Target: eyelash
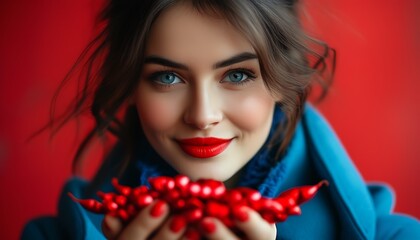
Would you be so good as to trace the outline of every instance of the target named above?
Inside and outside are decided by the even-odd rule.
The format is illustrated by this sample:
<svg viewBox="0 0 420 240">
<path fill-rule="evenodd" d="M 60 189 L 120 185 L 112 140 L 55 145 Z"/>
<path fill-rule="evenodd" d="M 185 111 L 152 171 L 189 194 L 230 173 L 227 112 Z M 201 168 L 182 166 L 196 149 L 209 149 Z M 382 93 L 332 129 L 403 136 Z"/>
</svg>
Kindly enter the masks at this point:
<svg viewBox="0 0 420 240">
<path fill-rule="evenodd" d="M 233 85 L 240 86 L 247 84 L 251 81 L 252 81 L 257 77 L 255 73 L 252 70 L 244 68 L 234 68 L 226 71 L 226 72 L 223 76 L 221 81 L 219 82 L 223 83 L 223 80 L 231 74 L 236 72 L 245 74 L 247 77 L 246 79 L 238 82 L 228 82 L 226 81 L 225 83 Z M 168 70 L 164 70 L 162 71 L 158 71 L 151 74 L 146 78 L 151 81 L 161 88 L 170 88 L 174 86 L 176 84 L 168 84 L 160 83 L 158 79 L 161 75 L 166 74 L 171 74 L 183 81 L 181 77 L 176 73 L 174 71 Z"/>
</svg>

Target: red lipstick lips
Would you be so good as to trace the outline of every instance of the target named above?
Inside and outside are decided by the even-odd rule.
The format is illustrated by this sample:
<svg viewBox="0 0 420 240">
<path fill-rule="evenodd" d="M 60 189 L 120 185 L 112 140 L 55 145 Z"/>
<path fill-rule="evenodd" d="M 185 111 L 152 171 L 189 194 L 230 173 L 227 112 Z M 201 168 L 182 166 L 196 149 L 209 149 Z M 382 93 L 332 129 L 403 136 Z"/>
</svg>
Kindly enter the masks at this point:
<svg viewBox="0 0 420 240">
<path fill-rule="evenodd" d="M 210 137 L 208 138 L 197 138 L 183 139 L 177 140 L 182 150 L 189 155 L 193 157 L 200 158 L 210 158 L 215 156 L 223 152 L 228 146 L 233 139 L 223 139 Z"/>
</svg>

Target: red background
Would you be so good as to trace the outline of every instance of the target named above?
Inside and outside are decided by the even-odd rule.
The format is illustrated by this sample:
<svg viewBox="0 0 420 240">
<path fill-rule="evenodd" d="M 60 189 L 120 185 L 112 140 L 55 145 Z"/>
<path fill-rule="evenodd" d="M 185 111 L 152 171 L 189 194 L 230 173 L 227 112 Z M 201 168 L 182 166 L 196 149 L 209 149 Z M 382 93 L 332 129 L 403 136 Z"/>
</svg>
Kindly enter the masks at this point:
<svg viewBox="0 0 420 240">
<path fill-rule="evenodd" d="M 420 54 L 420 2 L 415 0 L 401 1 L 397 0 L 377 1 L 356 0 L 352 1 L 307 0 L 310 15 L 315 21 L 311 23 L 321 37 L 338 51 L 338 67 L 334 86 L 329 96 L 319 107 L 334 127 L 365 179 L 369 181 L 384 181 L 393 186 L 397 195 L 396 211 L 420 217 L 418 202 L 419 189 L 420 149 L 418 142 L 420 138 L 419 78 L 420 68 L 417 59 Z M 65 127 L 52 142 L 48 142 L 48 134 L 43 134 L 29 142 L 25 142 L 29 135 L 47 121 L 49 113 L 49 103 L 57 86 L 93 33 L 93 22 L 100 0 L 75 0 L 71 1 L 43 0 L 1 0 L 0 5 L 0 97 L 0 187 L 1 191 L 0 210 L 0 239 L 17 239 L 22 226 L 27 220 L 42 214 L 54 214 L 60 188 L 70 175 L 71 160 L 80 137 L 76 133 L 74 124 Z M 65 101 L 71 94 L 71 86 L 62 97 Z"/>
</svg>

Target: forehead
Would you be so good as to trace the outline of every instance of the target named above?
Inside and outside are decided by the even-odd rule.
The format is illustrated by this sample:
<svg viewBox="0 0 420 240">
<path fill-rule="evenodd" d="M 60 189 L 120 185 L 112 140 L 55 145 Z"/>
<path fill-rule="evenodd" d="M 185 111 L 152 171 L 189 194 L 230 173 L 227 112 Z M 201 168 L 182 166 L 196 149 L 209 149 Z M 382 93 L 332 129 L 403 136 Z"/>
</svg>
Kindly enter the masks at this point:
<svg viewBox="0 0 420 240">
<path fill-rule="evenodd" d="M 159 55 L 176 59 L 185 62 L 196 62 L 204 59 L 216 61 L 225 58 L 244 52 L 249 52 L 254 53 L 251 43 L 244 37 L 240 31 L 224 19 L 200 13 L 185 3 L 175 5 L 163 11 L 153 24 L 149 34 L 146 49 L 146 55 Z"/>
</svg>

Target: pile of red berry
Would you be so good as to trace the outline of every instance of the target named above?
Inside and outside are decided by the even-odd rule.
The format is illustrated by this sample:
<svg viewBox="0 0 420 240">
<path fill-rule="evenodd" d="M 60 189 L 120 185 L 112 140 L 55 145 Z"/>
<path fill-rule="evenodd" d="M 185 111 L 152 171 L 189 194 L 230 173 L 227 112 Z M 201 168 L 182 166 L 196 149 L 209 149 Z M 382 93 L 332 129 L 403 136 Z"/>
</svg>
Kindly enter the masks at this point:
<svg viewBox="0 0 420 240">
<path fill-rule="evenodd" d="M 228 190 L 222 182 L 209 179 L 201 179 L 197 181 L 191 181 L 187 176 L 179 175 L 173 178 L 164 176 L 155 177 L 148 180 L 152 188 L 144 186 L 140 186 L 133 188 L 119 184 L 116 178 L 112 179 L 112 183 L 118 193 L 110 193 L 98 192 L 98 196 L 102 199 L 102 202 L 92 199 L 78 199 L 69 193 L 73 200 L 78 202 L 86 209 L 95 213 L 110 214 L 119 218 L 125 223 L 129 222 L 137 213 L 157 199 L 167 202 L 170 207 L 171 214 L 184 216 L 189 226 L 190 230 L 199 229 L 196 226 L 201 219 L 208 216 L 218 218 L 228 227 L 233 231 L 240 234 L 239 230 L 235 227 L 234 220 L 237 219 L 235 215 L 241 207 L 245 205 L 257 211 L 267 222 L 272 223 L 285 221 L 289 215 L 298 215 L 302 213 L 299 205 L 311 199 L 322 185 L 329 183 L 324 180 L 313 186 L 303 186 L 290 189 L 282 193 L 277 198 L 265 198 L 256 190 L 244 187 L 240 187 Z"/>
</svg>

